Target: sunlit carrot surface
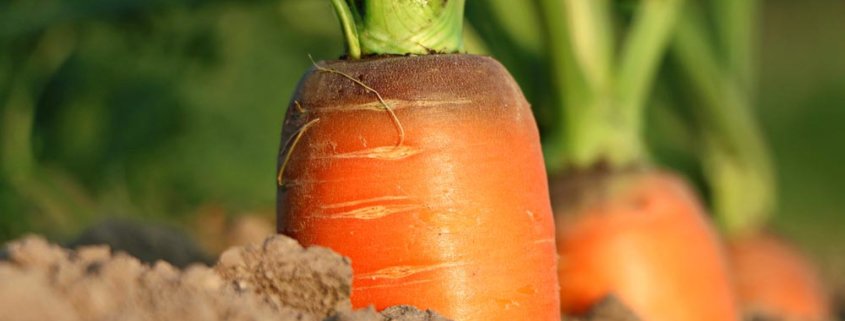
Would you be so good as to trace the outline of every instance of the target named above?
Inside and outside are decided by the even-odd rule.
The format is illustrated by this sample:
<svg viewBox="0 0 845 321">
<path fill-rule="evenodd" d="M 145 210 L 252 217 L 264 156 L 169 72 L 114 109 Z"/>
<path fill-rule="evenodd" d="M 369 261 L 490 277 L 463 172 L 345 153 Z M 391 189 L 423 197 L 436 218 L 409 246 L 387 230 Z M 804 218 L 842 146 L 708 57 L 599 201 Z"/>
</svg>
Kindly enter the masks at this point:
<svg viewBox="0 0 845 321">
<path fill-rule="evenodd" d="M 730 243 L 730 255 L 736 277 L 738 295 L 745 311 L 750 314 L 759 314 L 781 320 L 802 321 L 818 321 L 829 320 L 830 316 L 829 301 L 823 289 L 817 273 L 809 261 L 803 255 L 784 240 L 767 233 L 760 233 L 732 239 Z"/>
<path fill-rule="evenodd" d="M 280 164 L 290 152 L 279 194 L 279 231 L 309 245 L 327 246 L 351 258 L 355 275 L 352 296 L 353 306 L 362 307 L 372 304 L 379 309 L 402 303 L 436 311 L 455 320 L 559 320 L 559 309 L 553 222 L 538 134 L 529 106 L 505 69 L 493 59 L 467 55 L 435 55 L 431 56 L 383 58 L 351 62 L 338 61 L 323 63 L 304 77 L 290 107 L 285 124 Z M 394 111 L 402 131 L 375 96 L 345 76 L 351 76 L 377 91 Z M 290 142 L 301 132 L 301 138 L 291 150 Z"/>
<path fill-rule="evenodd" d="M 561 304 L 563 313 L 572 314 L 583 313 L 608 294 L 614 294 L 644 321 L 690 321 L 737 320 L 738 313 L 723 252 L 715 232 L 706 219 L 699 203 L 683 181 L 669 173 L 654 171 L 642 171 L 594 176 L 587 179 L 588 183 L 573 187 L 581 191 L 556 196 L 557 242 L 560 259 Z"/>
</svg>

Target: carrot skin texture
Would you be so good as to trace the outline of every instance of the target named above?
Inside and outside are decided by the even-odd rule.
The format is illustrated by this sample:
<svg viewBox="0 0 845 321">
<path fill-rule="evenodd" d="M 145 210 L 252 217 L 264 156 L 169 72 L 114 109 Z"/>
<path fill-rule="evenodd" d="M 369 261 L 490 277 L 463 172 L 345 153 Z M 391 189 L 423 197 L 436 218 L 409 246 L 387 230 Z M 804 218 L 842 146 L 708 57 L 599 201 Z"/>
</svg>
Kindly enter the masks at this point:
<svg viewBox="0 0 845 321">
<path fill-rule="evenodd" d="M 397 127 L 370 91 L 335 73 L 313 70 L 303 78 L 286 116 L 279 162 L 285 158 L 285 143 L 306 123 L 319 117 L 319 122 L 308 128 L 292 152 L 278 196 L 278 230 L 308 245 L 327 246 L 351 258 L 354 272 L 352 295 L 353 307 L 363 307 L 372 304 L 378 309 L 402 303 L 433 310 L 455 320 L 560 320 L 553 221 L 537 129 L 531 111 L 516 83 L 497 61 L 485 57 L 466 55 L 433 55 L 412 57 L 393 57 L 356 61 L 322 62 L 321 66 L 353 76 L 379 92 L 395 112 L 406 134 L 400 147 Z M 297 102 L 304 112 L 294 107 Z"/>
<path fill-rule="evenodd" d="M 588 190 L 582 192 L 580 205 L 569 207 L 556 206 L 556 218 L 558 223 L 557 242 L 560 259 L 561 305 L 565 314 L 581 314 L 608 294 L 614 294 L 643 320 L 660 321 L 738 320 L 739 314 L 724 253 L 717 234 L 706 219 L 699 203 L 684 181 L 669 173 L 651 170 L 640 172 L 612 174 L 584 187 Z"/>
<path fill-rule="evenodd" d="M 803 321 L 819 321 L 830 320 L 830 303 L 817 272 L 807 258 L 785 240 L 765 232 L 758 232 L 753 234 L 741 236 L 731 239 L 729 245 L 729 253 L 735 276 L 739 298 L 745 313 L 751 315 L 757 314 L 782 320 Z"/>
</svg>

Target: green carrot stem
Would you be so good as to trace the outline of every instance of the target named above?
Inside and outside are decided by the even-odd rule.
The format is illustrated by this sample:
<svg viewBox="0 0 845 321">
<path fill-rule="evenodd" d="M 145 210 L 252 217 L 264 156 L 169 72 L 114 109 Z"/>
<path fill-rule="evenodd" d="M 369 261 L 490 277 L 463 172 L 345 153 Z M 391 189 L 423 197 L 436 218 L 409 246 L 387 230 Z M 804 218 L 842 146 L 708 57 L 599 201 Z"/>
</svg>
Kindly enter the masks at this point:
<svg viewBox="0 0 845 321">
<path fill-rule="evenodd" d="M 546 48 L 550 69 L 549 84 L 551 100 L 550 104 L 558 107 L 556 113 L 554 113 L 556 126 L 552 126 L 546 140 L 543 145 L 546 164 L 550 172 L 558 171 L 566 166 L 569 152 L 569 145 L 567 141 L 567 124 L 569 116 L 563 106 L 580 104 L 580 102 L 585 100 L 589 90 L 576 60 L 569 25 L 563 18 L 567 10 L 562 0 L 539 0 L 539 11 L 542 17 Z"/>
<path fill-rule="evenodd" d="M 689 10 L 678 26 L 672 50 L 680 61 L 683 72 L 692 84 L 701 101 L 700 108 L 695 109 L 695 116 L 700 123 L 704 150 L 703 166 L 713 193 L 713 209 L 721 225 L 728 233 L 735 234 L 755 229 L 761 226 L 773 212 L 776 190 L 774 175 L 770 157 L 761 133 L 755 121 L 748 92 L 739 83 L 742 78 L 733 74 L 727 64 L 721 64 L 711 43 L 706 40 L 703 20 L 695 11 Z"/>
<path fill-rule="evenodd" d="M 553 68 L 555 92 L 563 96 L 559 100 L 563 110 L 559 117 L 560 127 L 553 131 L 546 148 L 548 166 L 552 171 L 567 168 L 585 168 L 600 163 L 616 168 L 626 167 L 643 162 L 648 158 L 642 138 L 642 114 L 653 79 L 666 48 L 671 31 L 683 0 L 645 1 L 638 10 L 629 35 L 621 52 L 616 55 L 610 4 L 605 0 L 541 0 L 549 37 L 549 53 Z"/>
<path fill-rule="evenodd" d="M 388 54 L 400 55 L 409 54 L 453 53 L 463 50 L 462 28 L 465 0 L 437 0 L 415 1 L 375 0 L 331 0 L 340 21 L 346 44 L 348 58 L 359 60 L 362 56 Z"/>
<path fill-rule="evenodd" d="M 724 52 L 725 66 L 730 74 L 735 77 L 743 92 L 753 96 L 754 90 L 755 69 L 752 61 L 755 53 L 758 16 L 759 0 L 713 0 L 712 4 L 718 16 L 716 27 L 719 36 L 720 50 Z"/>
<path fill-rule="evenodd" d="M 617 75 L 616 96 L 622 106 L 621 111 L 626 124 L 630 124 L 632 132 L 640 134 L 642 130 L 642 116 L 644 107 L 653 84 L 659 64 L 662 60 L 672 34 L 673 28 L 681 10 L 683 2 L 669 0 L 665 1 L 647 1 L 643 2 L 622 52 Z"/>
</svg>

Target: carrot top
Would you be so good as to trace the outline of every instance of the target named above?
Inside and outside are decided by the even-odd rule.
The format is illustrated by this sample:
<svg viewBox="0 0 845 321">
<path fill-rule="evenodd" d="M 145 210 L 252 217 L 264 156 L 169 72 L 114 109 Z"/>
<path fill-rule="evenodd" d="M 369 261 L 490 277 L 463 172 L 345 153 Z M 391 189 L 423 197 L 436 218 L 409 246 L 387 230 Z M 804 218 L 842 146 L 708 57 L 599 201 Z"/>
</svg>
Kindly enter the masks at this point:
<svg viewBox="0 0 845 321">
<path fill-rule="evenodd" d="M 673 54 L 679 63 L 680 71 L 693 90 L 692 125 L 697 127 L 702 145 L 702 164 L 712 196 L 714 212 L 724 230 L 732 236 L 756 231 L 763 227 L 776 210 L 777 188 L 774 165 L 762 131 L 755 117 L 754 106 L 754 80 L 753 49 L 756 14 L 759 5 L 754 1 L 731 1 L 719 0 L 712 15 L 726 18 L 717 20 L 715 33 L 708 29 L 707 10 L 699 6 L 690 6 L 684 13 L 684 17 L 678 24 L 672 47 Z"/>
<path fill-rule="evenodd" d="M 684 0 L 641 1 L 624 33 L 620 35 L 614 17 L 613 2 L 606 0 L 543 0 L 539 2 L 546 30 L 548 56 L 551 60 L 551 79 L 557 114 L 556 127 L 551 128 L 544 150 L 548 168 L 552 171 L 587 168 L 600 163 L 616 169 L 644 163 L 648 158 L 642 136 L 642 113 L 677 17 Z"/>
<path fill-rule="evenodd" d="M 454 53 L 460 51 L 463 46 L 462 32 L 463 14 L 465 0 L 434 0 L 418 1 L 372 0 L 331 0 L 340 21 L 346 44 L 347 56 L 351 59 L 359 59 L 363 56 L 390 54 L 398 55 L 411 54 Z"/>
</svg>

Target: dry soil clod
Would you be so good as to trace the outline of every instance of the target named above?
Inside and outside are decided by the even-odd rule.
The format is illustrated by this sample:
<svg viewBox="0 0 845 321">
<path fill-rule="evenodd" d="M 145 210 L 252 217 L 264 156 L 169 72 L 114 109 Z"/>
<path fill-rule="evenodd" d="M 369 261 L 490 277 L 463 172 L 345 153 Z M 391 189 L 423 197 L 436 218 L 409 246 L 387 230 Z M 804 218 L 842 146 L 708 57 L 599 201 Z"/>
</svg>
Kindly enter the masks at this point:
<svg viewBox="0 0 845 321">
<path fill-rule="evenodd" d="M 107 246 L 85 246 L 73 251 L 56 246 L 37 236 L 29 236 L 6 245 L 0 267 L 0 320 L 33 321 L 39 320 L 70 321 L 88 320 L 97 321 L 197 320 L 264 321 L 447 321 L 434 313 L 404 306 L 390 308 L 381 313 L 371 309 L 352 311 L 349 299 L 351 288 L 352 273 L 349 260 L 325 248 L 316 247 L 304 248 L 294 240 L 277 234 L 266 239 L 262 244 L 231 248 L 222 255 L 214 268 L 203 265 L 193 265 L 183 270 L 162 261 L 149 265 L 121 252 L 113 253 Z"/>
<path fill-rule="evenodd" d="M 309 312 L 322 318 L 330 316 L 333 312 L 350 308 L 349 298 L 351 291 L 352 272 L 349 260 L 325 248 L 317 247 L 302 248 L 295 240 L 278 235 L 266 239 L 261 246 L 252 245 L 232 248 L 223 253 L 215 269 L 223 278 L 233 283 L 239 291 L 250 291 L 260 296 L 275 306 L 287 306 Z"/>
<path fill-rule="evenodd" d="M 564 318 L 564 320 L 579 321 L 640 321 L 640 319 L 626 306 L 615 297 L 611 295 L 606 297 L 592 307 L 584 316 L 568 319 Z"/>
</svg>

